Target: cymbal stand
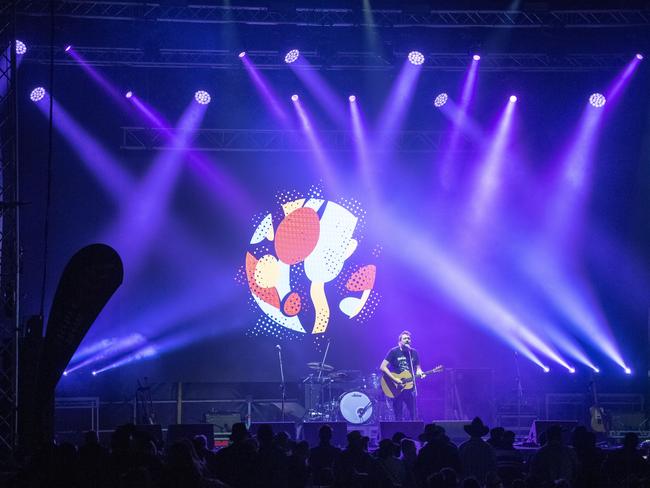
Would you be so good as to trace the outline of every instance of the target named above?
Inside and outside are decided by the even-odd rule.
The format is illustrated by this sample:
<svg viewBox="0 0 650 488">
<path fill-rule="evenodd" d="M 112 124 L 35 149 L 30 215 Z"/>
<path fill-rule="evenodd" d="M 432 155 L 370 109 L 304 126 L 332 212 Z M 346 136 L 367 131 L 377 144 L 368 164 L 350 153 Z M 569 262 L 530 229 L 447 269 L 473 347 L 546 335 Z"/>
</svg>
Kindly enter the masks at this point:
<svg viewBox="0 0 650 488">
<path fill-rule="evenodd" d="M 283 368 L 283 363 L 282 358 L 281 347 L 279 344 L 275 346 L 277 350 L 278 354 L 281 381 L 280 385 L 281 395 L 281 418 L 284 423 L 285 420 L 285 407 L 286 391 L 285 378 Z"/>
<path fill-rule="evenodd" d="M 324 409 L 324 394 L 325 386 L 321 379 L 323 370 L 330 346 L 331 338 L 327 341 L 326 348 L 323 355 L 318 372 L 317 383 L 319 386 L 319 393 L 318 397 L 319 399 L 318 404 L 321 411 L 325 410 Z"/>
</svg>

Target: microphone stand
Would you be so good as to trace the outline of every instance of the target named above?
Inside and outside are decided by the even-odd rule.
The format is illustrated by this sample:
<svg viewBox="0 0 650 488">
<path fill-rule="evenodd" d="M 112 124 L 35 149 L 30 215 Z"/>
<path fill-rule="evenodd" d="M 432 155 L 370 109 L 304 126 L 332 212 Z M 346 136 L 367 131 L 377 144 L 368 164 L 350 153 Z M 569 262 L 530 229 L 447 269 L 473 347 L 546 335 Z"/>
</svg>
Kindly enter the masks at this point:
<svg viewBox="0 0 650 488">
<path fill-rule="evenodd" d="M 281 345 L 275 345 L 278 352 L 278 357 L 279 361 L 281 382 L 280 386 L 281 394 L 281 418 L 284 423 L 285 419 L 285 379 L 283 369 L 283 363 L 281 349 Z"/>
<path fill-rule="evenodd" d="M 413 349 L 409 346 L 405 346 L 409 352 L 409 358 L 411 373 L 412 373 L 414 398 L 413 405 L 413 421 L 417 420 L 418 416 L 417 400 L 418 396 L 417 384 L 416 379 L 416 375 L 413 363 L 413 355 L 412 357 Z"/>
<path fill-rule="evenodd" d="M 518 356 L 519 356 L 517 351 L 515 351 L 516 380 L 517 396 L 517 433 L 519 434 L 521 418 L 521 409 L 523 398 L 523 390 L 521 382 L 519 366 L 518 361 Z"/>
</svg>

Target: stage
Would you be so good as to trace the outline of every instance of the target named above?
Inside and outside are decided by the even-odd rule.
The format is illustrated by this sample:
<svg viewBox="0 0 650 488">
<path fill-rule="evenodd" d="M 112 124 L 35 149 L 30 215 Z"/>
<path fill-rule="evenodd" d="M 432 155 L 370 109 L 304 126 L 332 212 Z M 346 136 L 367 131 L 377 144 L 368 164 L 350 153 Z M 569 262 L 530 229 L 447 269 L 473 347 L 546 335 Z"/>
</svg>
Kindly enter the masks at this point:
<svg viewBox="0 0 650 488">
<path fill-rule="evenodd" d="M 33 446 L 52 437 L 77 441 L 86 430 L 98 431 L 104 444 L 119 425 L 150 426 L 163 439 L 190 425 L 224 443 L 232 425 L 286 422 L 294 437 L 312 440 L 318 425 L 333 424 L 340 443 L 349 431 L 360 430 L 375 443 L 398 427 L 414 438 L 429 422 L 443 425 L 454 442 L 464 441 L 464 426 L 474 418 L 515 433 L 518 444 L 546 425 L 586 426 L 614 444 L 629 430 L 647 437 L 650 393 L 650 125 L 648 13 L 632 6 L 569 7 L 561 2 L 481 2 L 485 8 L 454 5 L 446 10 L 432 2 L 259 2 L 88 2 L 60 0 L 51 13 L 46 2 L 13 2 L 2 8 L 0 91 L 0 245 L 0 447 Z M 389 426 L 415 408 L 418 425 Z"/>
</svg>

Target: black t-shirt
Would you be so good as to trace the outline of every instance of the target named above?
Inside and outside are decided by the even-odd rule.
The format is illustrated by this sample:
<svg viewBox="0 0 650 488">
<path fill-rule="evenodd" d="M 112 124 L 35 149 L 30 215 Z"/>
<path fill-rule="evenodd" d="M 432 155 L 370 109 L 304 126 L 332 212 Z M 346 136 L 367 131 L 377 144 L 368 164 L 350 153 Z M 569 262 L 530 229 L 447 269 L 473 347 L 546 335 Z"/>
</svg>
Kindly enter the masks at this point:
<svg viewBox="0 0 650 488">
<path fill-rule="evenodd" d="M 419 363 L 419 357 L 417 351 L 414 349 L 400 348 L 400 346 L 396 346 L 388 351 L 385 360 L 389 363 L 390 369 L 393 373 L 399 374 L 404 371 L 411 371 L 410 365 L 411 361 L 411 354 L 413 366 L 416 370 Z"/>
</svg>

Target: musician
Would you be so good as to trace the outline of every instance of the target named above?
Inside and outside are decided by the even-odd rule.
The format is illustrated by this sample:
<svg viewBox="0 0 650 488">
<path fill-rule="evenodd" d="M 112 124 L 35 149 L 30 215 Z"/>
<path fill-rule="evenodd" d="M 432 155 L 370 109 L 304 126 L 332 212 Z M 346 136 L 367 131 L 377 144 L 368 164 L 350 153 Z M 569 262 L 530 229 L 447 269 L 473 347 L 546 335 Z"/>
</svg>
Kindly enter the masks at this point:
<svg viewBox="0 0 650 488">
<path fill-rule="evenodd" d="M 380 370 L 389 378 L 399 384 L 401 380 L 397 375 L 405 371 L 409 371 L 412 376 L 415 369 L 415 377 L 424 378 L 425 376 L 421 368 L 418 354 L 416 350 L 411 347 L 411 333 L 405 329 L 399 334 L 397 346 L 389 350 L 380 366 Z M 406 405 L 411 420 L 415 420 L 415 389 L 405 389 L 392 399 L 395 418 L 396 422 L 403 420 L 403 405 Z"/>
</svg>

